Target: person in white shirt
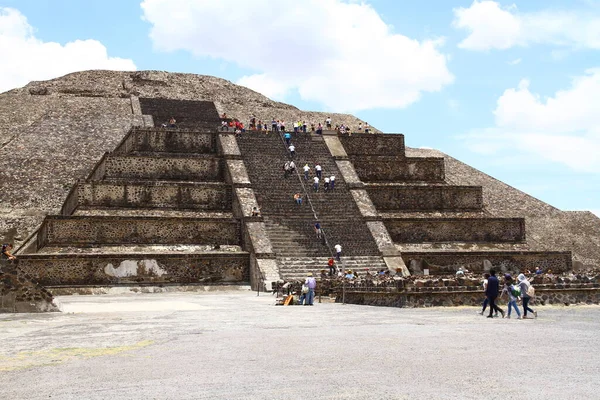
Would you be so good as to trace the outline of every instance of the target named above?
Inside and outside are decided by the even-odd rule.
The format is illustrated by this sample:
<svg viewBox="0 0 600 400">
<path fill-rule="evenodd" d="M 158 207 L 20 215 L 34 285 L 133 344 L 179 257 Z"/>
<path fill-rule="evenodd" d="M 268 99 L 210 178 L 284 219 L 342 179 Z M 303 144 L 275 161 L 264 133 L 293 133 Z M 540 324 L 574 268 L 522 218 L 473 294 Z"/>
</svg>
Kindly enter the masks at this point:
<svg viewBox="0 0 600 400">
<path fill-rule="evenodd" d="M 332 121 L 330 117 L 329 116 L 326 120 L 326 126 L 328 130 L 332 130 L 331 129 L 332 124 L 331 123 Z"/>
<path fill-rule="evenodd" d="M 314 180 L 314 185 L 313 183 L 314 190 L 318 192 L 319 188 L 319 177 L 316 177 L 315 175 Z"/>
<path fill-rule="evenodd" d="M 330 190 L 334 190 L 335 186 L 335 176 L 333 175 L 331 175 L 330 180 Z"/>
<path fill-rule="evenodd" d="M 305 166 L 303 168 L 304 172 L 304 176 L 305 180 L 309 180 L 308 179 L 310 168 L 308 165 L 309 164 L 305 164 Z"/>
<path fill-rule="evenodd" d="M 327 177 L 325 177 L 324 182 L 324 187 L 325 191 L 328 191 L 329 189 L 330 179 Z"/>
<path fill-rule="evenodd" d="M 315 168 L 316 174 L 319 179 L 321 179 L 322 175 L 322 166 L 321 168 L 320 164 L 316 164 Z"/>
<path fill-rule="evenodd" d="M 293 157 L 295 156 L 295 147 L 292 143 L 289 147 L 289 150 L 292 158 Z"/>
<path fill-rule="evenodd" d="M 336 252 L 336 260 L 339 261 L 340 261 L 341 254 L 342 250 L 342 246 L 340 244 L 336 244 L 334 247 Z"/>
</svg>

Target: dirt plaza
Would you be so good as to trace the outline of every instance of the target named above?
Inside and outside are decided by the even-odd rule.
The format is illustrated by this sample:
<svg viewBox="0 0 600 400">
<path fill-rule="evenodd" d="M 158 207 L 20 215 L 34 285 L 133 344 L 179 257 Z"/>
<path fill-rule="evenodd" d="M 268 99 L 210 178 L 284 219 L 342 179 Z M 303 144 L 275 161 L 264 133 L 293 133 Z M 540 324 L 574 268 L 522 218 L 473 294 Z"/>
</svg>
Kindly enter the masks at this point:
<svg viewBox="0 0 600 400">
<path fill-rule="evenodd" d="M 598 399 L 600 365 L 600 306 L 538 306 L 539 318 L 534 320 L 490 319 L 479 316 L 475 307 L 410 309 L 347 305 L 325 302 L 311 306 L 276 307 L 274 296 L 242 290 L 200 293 L 127 294 L 58 297 L 62 313 L 0 315 L 0 398 L 13 399 L 121 399 L 283 399 L 305 397 L 316 399 L 463 399 L 545 398 Z"/>
</svg>

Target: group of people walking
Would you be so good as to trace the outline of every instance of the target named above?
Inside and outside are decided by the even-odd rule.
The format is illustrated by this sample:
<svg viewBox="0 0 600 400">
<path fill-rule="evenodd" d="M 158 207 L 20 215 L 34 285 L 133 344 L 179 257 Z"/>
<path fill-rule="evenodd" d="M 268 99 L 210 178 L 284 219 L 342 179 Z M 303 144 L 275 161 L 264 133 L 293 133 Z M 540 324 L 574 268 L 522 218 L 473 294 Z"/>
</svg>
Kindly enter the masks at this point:
<svg viewBox="0 0 600 400">
<path fill-rule="evenodd" d="M 505 312 L 496 303 L 497 299 L 503 297 L 506 293 L 508 300 L 507 318 L 511 318 L 511 312 L 513 308 L 517 315 L 517 319 L 528 319 L 528 312 L 536 319 L 538 313 L 529 307 L 529 302 L 534 298 L 535 294 L 534 288 L 526 277 L 522 273 L 517 276 L 517 283 L 508 273 L 504 277 L 503 287 L 501 289 L 500 281 L 497 277 L 494 269 L 484 275 L 483 286 L 486 297 L 483 303 L 480 315 L 484 314 L 489 305 L 489 313 L 487 318 L 491 318 L 498 317 L 499 312 L 505 318 Z M 518 300 L 522 300 L 523 315 L 522 317 L 517 304 Z"/>
</svg>

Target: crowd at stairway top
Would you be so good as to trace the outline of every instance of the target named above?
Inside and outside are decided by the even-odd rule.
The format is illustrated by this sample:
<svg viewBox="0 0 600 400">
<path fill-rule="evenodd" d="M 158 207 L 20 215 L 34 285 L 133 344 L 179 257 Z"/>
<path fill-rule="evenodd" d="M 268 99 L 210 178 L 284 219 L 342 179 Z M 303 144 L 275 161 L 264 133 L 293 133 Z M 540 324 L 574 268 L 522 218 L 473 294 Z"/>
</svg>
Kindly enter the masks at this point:
<svg viewBox="0 0 600 400">
<path fill-rule="evenodd" d="M 330 116 L 325 121 L 316 123 L 313 122 L 309 123 L 299 120 L 294 122 L 290 125 L 286 125 L 286 122 L 282 119 L 277 119 L 273 117 L 270 122 L 257 119 L 254 115 L 250 116 L 247 126 L 237 118 L 229 118 L 225 112 L 221 116 L 221 131 L 227 131 L 232 130 L 237 134 L 245 133 L 248 129 L 249 131 L 270 132 L 283 132 L 292 131 L 296 133 L 303 133 L 312 132 L 318 134 L 322 134 L 323 130 L 333 130 L 342 134 L 363 133 L 374 133 L 368 123 L 359 122 L 357 126 L 353 128 L 343 124 L 337 124 L 334 126 Z"/>
</svg>

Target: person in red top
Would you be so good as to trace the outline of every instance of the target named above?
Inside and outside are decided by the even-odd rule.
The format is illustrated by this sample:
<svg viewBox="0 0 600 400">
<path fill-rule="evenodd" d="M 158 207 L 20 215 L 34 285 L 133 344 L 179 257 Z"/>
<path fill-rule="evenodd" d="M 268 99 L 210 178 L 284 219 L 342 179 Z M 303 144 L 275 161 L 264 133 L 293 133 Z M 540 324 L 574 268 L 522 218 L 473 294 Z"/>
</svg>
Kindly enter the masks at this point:
<svg viewBox="0 0 600 400">
<path fill-rule="evenodd" d="M 335 273 L 335 262 L 333 257 L 330 257 L 328 261 L 329 272 L 329 276 L 333 276 Z"/>
</svg>

